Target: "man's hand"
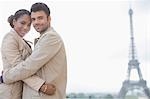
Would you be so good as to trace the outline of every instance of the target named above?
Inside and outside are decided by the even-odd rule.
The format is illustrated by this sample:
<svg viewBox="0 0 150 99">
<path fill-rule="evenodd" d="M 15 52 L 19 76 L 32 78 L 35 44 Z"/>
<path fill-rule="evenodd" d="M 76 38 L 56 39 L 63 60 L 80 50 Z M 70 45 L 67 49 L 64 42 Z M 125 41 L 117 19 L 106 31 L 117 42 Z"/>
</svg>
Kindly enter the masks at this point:
<svg viewBox="0 0 150 99">
<path fill-rule="evenodd" d="M 48 95 L 53 95 L 55 93 L 56 89 L 56 87 L 52 84 L 43 84 L 40 89 L 40 91 Z"/>
</svg>

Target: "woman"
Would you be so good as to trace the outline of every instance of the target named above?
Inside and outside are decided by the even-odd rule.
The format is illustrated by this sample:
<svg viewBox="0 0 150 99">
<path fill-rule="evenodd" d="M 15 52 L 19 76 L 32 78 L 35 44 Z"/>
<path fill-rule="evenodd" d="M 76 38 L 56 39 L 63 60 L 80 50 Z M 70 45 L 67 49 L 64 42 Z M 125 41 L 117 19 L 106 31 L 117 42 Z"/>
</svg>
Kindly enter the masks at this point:
<svg viewBox="0 0 150 99">
<path fill-rule="evenodd" d="M 24 35 L 29 32 L 31 24 L 31 21 L 30 12 L 24 9 L 20 9 L 22 10 L 18 10 L 14 15 L 12 15 L 8 18 L 8 22 L 9 22 L 11 27 L 12 27 L 11 31 L 6 34 L 3 40 L 1 50 L 2 54 L 3 68 L 5 70 L 9 68 L 13 68 L 15 66 L 20 62 L 26 59 L 31 53 L 31 47 L 26 40 L 23 39 Z M 56 89 L 54 85 L 50 84 L 45 84 L 45 81 L 36 75 L 34 75 L 22 81 L 19 81 L 8 85 L 3 83 L 0 84 L 0 99 L 21 99 L 22 94 L 23 84 L 25 84 L 29 86 L 37 91 L 40 91 L 46 94 L 50 95 L 54 94 L 54 93 Z"/>
</svg>

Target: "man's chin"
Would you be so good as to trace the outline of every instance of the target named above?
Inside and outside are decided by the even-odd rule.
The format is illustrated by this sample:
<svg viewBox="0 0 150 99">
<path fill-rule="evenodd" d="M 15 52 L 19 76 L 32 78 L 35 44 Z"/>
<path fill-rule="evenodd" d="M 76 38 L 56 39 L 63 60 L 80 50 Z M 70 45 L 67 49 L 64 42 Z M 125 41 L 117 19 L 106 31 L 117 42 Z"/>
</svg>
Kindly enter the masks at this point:
<svg viewBox="0 0 150 99">
<path fill-rule="evenodd" d="M 40 30 L 35 30 L 38 32 L 40 32 Z"/>
<path fill-rule="evenodd" d="M 34 29 L 38 32 L 41 32 L 41 30 L 39 29 Z"/>
<path fill-rule="evenodd" d="M 40 32 L 44 32 L 48 29 L 47 28 L 43 29 L 37 28 L 35 28 L 36 31 L 42 33 Z"/>
</svg>

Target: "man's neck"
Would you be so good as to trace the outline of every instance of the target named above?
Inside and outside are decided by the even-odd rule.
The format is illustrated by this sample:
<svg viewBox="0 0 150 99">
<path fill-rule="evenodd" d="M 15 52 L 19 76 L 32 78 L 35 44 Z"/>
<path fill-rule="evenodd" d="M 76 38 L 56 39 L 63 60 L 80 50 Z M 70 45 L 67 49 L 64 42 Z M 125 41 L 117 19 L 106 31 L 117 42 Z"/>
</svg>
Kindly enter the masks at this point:
<svg viewBox="0 0 150 99">
<path fill-rule="evenodd" d="M 47 28 L 41 32 L 40 31 L 40 35 L 44 34 L 51 26 L 50 23 Z"/>
<path fill-rule="evenodd" d="M 42 35 L 51 27 L 47 27 L 44 31 L 40 32 L 40 35 Z"/>
</svg>

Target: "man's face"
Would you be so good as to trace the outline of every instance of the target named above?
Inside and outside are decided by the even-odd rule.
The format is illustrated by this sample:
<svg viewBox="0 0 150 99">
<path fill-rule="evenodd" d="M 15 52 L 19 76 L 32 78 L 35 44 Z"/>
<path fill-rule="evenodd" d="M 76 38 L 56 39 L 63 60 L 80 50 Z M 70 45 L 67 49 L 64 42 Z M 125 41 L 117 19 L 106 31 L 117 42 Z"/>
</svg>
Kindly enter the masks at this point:
<svg viewBox="0 0 150 99">
<path fill-rule="evenodd" d="M 33 26 L 34 27 L 36 31 L 41 33 L 45 31 L 45 29 L 46 31 L 50 24 L 50 17 L 49 15 L 48 17 L 44 11 L 38 11 L 36 12 L 32 12 L 31 14 L 31 18 Z"/>
</svg>

